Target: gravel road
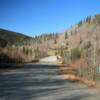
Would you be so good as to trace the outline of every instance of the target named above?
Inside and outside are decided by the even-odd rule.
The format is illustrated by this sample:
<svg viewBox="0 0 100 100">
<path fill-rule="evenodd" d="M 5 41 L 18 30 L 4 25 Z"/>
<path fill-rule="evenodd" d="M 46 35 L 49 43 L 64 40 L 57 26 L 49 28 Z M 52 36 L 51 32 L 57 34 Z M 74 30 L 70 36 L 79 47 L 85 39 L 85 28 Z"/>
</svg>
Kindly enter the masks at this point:
<svg viewBox="0 0 100 100">
<path fill-rule="evenodd" d="M 56 65 L 48 64 L 50 65 L 45 64 L 41 64 L 37 63 L 39 64 L 26 64 L 21 66 L 23 66 L 22 68 L 14 69 L 3 72 L 0 73 L 0 100 L 100 100 L 100 94 L 97 90 L 91 89 L 87 87 L 86 86 L 79 83 L 74 83 L 69 81 L 63 80 L 62 75 L 59 75 L 58 70 L 58 66 Z"/>
</svg>

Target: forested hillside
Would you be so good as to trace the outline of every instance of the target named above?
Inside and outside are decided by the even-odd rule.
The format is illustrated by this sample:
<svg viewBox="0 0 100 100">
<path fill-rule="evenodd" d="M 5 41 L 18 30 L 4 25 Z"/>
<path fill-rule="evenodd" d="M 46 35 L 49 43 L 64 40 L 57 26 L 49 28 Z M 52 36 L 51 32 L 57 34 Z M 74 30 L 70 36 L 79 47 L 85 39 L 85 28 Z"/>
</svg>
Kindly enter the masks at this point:
<svg viewBox="0 0 100 100">
<path fill-rule="evenodd" d="M 4 29 L 0 29 L 0 63 L 14 63 L 29 62 L 36 61 L 42 57 L 48 56 L 50 54 L 49 51 L 51 51 L 50 47 L 52 47 L 54 43 L 55 44 L 57 43 L 58 33 L 46 33 L 39 35 L 41 36 L 30 37 L 20 33 L 9 31 Z"/>
<path fill-rule="evenodd" d="M 31 39 L 31 37 L 25 35 L 20 33 L 9 31 L 4 29 L 0 29 L 0 41 L 6 41 L 4 43 L 6 42 L 8 46 L 9 44 L 10 46 L 14 44 L 15 45 L 21 45 L 25 43 L 25 41 L 27 41 Z M 3 44 L 1 42 L 0 43 Z"/>
<path fill-rule="evenodd" d="M 71 64 L 74 68 L 78 68 L 78 73 L 79 75 L 88 79 L 94 80 L 98 80 L 100 79 L 99 75 L 100 77 L 100 44 L 99 46 L 100 42 L 100 14 L 96 14 L 98 15 L 92 16 L 86 17 L 86 18 L 82 20 L 77 24 L 73 26 L 69 29 L 64 32 L 65 33 L 61 35 L 64 45 L 63 45 L 61 50 L 60 55 L 62 55 L 66 62 Z M 68 49 L 63 49 L 66 48 Z"/>
</svg>

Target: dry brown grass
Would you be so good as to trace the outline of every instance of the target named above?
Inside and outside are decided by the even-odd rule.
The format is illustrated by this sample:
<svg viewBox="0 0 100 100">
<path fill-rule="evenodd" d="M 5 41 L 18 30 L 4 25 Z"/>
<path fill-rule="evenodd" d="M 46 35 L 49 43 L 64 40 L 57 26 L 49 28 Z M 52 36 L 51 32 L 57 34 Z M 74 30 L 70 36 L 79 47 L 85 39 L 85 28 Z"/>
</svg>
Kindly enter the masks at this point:
<svg viewBox="0 0 100 100">
<path fill-rule="evenodd" d="M 89 87 L 94 88 L 98 90 L 100 90 L 100 85 L 94 81 L 90 80 L 86 79 L 88 78 L 81 77 L 76 75 L 76 68 L 71 67 L 71 64 L 69 68 L 67 65 L 63 65 L 61 66 L 60 64 L 59 69 L 59 73 L 63 75 L 62 78 L 66 80 L 70 80 L 71 81 L 76 82 L 76 81 L 84 84 L 88 86 Z"/>
<path fill-rule="evenodd" d="M 0 54 L 6 55 L 5 56 L 0 58 L 3 58 L 2 63 L 18 63 L 29 62 L 30 60 L 30 59 L 29 55 L 25 55 L 21 50 L 10 48 L 2 48 L 4 49 L 1 48 L 0 50 Z"/>
</svg>

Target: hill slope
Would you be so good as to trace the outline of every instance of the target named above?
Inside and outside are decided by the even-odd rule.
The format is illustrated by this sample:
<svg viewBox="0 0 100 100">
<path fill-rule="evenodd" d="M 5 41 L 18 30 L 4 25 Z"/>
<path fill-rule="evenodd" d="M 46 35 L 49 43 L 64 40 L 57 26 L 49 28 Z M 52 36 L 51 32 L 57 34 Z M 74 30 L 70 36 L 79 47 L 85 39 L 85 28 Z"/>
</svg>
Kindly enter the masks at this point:
<svg viewBox="0 0 100 100">
<path fill-rule="evenodd" d="M 69 29 L 68 29 L 60 35 L 58 41 L 56 42 L 60 45 L 63 44 L 64 46 L 68 46 L 69 48 L 69 49 L 77 47 L 80 47 L 85 45 L 89 42 L 91 42 L 91 43 L 93 46 L 95 41 L 96 43 L 98 39 L 98 43 L 100 43 L 100 14 L 97 15 L 88 17 L 85 19 L 81 21 L 80 22 Z M 66 32 L 68 36 L 67 37 L 66 39 Z"/>
<path fill-rule="evenodd" d="M 20 33 L 9 31 L 4 29 L 0 29 L 0 44 L 2 45 L 2 42 L 1 41 L 5 41 L 4 44 L 5 42 L 9 45 L 13 45 L 13 44 L 17 45 L 18 44 L 22 44 L 26 41 L 31 39 L 31 37 L 24 35 Z"/>
</svg>

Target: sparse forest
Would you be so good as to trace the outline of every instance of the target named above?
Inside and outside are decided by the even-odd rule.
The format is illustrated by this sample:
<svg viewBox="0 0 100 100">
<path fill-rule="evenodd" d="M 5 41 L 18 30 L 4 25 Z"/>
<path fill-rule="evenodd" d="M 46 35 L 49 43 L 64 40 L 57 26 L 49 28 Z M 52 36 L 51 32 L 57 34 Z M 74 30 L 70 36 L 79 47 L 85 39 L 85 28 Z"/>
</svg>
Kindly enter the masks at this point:
<svg viewBox="0 0 100 100">
<path fill-rule="evenodd" d="M 38 61 L 41 57 L 44 57 L 49 55 L 47 50 L 45 49 L 50 47 L 48 46 L 54 44 L 56 44 L 57 43 L 58 33 L 50 33 L 46 34 L 46 33 L 39 36 L 32 37 L 26 36 L 22 34 L 14 32 L 8 31 L 9 30 L 0 29 L 0 63 L 17 63 L 32 62 Z"/>
<path fill-rule="evenodd" d="M 100 15 L 95 15 L 94 17 L 90 16 L 85 18 L 85 19 L 81 21 L 69 30 L 70 31 L 65 32 L 65 43 L 69 44 L 67 46 L 66 44 L 67 50 L 66 49 L 60 50 L 62 51 L 60 55 L 62 55 L 66 62 L 67 63 L 68 63 L 73 67 L 77 69 L 77 75 L 83 77 L 87 78 L 87 79 L 95 81 L 99 81 L 100 79 L 100 49 L 99 42 L 100 44 L 100 33 L 99 35 L 100 27 Z M 66 34 L 67 32 L 71 33 L 69 37 L 69 39 L 68 37 L 66 41 Z"/>
</svg>

